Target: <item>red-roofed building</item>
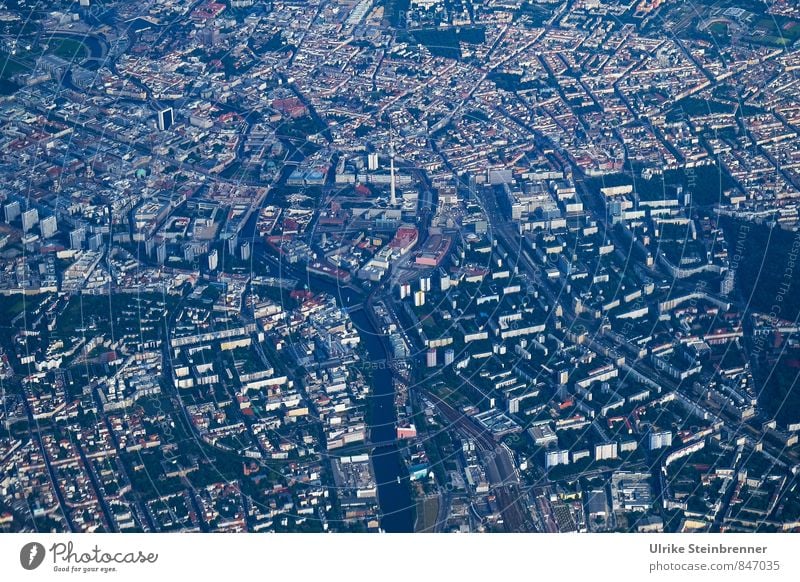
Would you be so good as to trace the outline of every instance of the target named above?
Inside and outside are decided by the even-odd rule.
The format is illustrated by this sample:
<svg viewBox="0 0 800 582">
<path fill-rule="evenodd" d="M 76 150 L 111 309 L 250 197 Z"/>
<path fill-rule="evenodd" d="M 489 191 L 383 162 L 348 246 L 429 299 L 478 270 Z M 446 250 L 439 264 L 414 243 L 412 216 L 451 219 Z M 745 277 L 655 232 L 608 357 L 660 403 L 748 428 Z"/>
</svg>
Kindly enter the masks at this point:
<svg viewBox="0 0 800 582">
<path fill-rule="evenodd" d="M 451 240 L 449 236 L 433 235 L 428 238 L 423 248 L 419 253 L 415 260 L 416 264 L 427 266 L 438 266 L 447 254 L 450 248 Z"/>
<path fill-rule="evenodd" d="M 308 114 L 307 109 L 299 99 L 295 97 L 290 97 L 292 98 L 277 99 L 272 102 L 272 107 L 283 114 L 291 118 L 297 118 L 302 117 Z"/>
<path fill-rule="evenodd" d="M 226 9 L 226 5 L 218 2 L 209 2 L 195 9 L 192 13 L 191 18 L 197 21 L 207 21 L 215 18 Z"/>
<path fill-rule="evenodd" d="M 412 226 L 401 226 L 396 233 L 389 245 L 392 250 L 398 252 L 402 256 L 412 249 L 416 244 L 418 240 L 418 231 L 416 227 Z"/>
</svg>

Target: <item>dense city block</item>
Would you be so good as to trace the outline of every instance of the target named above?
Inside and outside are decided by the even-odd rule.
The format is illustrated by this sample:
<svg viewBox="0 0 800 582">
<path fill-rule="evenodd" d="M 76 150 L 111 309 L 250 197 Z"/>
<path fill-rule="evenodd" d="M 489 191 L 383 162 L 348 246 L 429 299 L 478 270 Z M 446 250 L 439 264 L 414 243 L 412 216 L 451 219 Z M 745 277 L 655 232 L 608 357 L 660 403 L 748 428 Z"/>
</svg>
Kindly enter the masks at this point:
<svg viewBox="0 0 800 582">
<path fill-rule="evenodd" d="M 800 7 L 791 0 L 360 0 L 0 0 L 0 532 L 602 532 L 791 531 L 800 529 L 800 156 Z"/>
</svg>

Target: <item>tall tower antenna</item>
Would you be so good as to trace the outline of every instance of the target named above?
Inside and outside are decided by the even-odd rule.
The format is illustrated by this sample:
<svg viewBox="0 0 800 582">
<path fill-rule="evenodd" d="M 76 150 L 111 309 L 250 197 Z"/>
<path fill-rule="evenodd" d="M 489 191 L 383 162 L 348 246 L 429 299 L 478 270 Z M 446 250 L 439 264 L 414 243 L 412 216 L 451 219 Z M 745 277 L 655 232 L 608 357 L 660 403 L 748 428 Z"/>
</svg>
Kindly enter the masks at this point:
<svg viewBox="0 0 800 582">
<path fill-rule="evenodd" d="M 394 207 L 397 203 L 396 198 L 395 169 L 395 152 L 392 128 L 390 122 L 390 205 Z"/>
</svg>

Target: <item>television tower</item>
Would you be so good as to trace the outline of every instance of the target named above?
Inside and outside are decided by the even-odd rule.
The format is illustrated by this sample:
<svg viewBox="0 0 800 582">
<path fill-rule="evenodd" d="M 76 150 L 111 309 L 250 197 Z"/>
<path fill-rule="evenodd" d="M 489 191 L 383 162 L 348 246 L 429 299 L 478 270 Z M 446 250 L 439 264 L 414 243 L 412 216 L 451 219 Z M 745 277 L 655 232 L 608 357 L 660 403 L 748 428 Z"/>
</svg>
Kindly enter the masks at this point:
<svg viewBox="0 0 800 582">
<path fill-rule="evenodd" d="M 390 136 L 390 205 L 394 207 L 397 203 L 396 198 L 395 171 L 395 152 L 393 138 L 394 137 Z"/>
</svg>

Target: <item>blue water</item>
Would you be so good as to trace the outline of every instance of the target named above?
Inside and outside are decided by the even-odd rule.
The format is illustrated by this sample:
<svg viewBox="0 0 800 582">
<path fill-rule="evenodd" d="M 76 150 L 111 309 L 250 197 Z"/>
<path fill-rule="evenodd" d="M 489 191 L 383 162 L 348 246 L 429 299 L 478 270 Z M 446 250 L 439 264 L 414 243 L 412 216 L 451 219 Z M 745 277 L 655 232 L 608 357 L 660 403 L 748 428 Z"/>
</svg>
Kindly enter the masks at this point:
<svg viewBox="0 0 800 582">
<path fill-rule="evenodd" d="M 414 532 L 415 507 L 411 497 L 411 490 L 408 472 L 396 444 L 396 413 L 394 402 L 394 393 L 391 370 L 382 366 L 375 366 L 372 372 L 372 391 L 370 401 L 370 438 L 372 442 L 380 443 L 391 442 L 395 444 L 374 448 L 372 455 L 372 460 L 378 487 L 378 500 L 382 515 L 381 526 L 386 532 Z M 362 343 L 366 348 L 370 360 L 377 362 L 385 361 L 387 354 L 382 337 L 377 335 L 375 328 L 364 310 L 359 310 L 350 315 L 361 334 Z"/>
<path fill-rule="evenodd" d="M 391 370 L 383 365 L 388 355 L 384 337 L 380 335 L 364 309 L 351 312 L 351 317 L 361 337 L 361 343 L 366 349 L 369 362 L 381 363 L 372 367 L 371 394 L 369 404 L 370 434 L 371 442 L 384 444 L 373 450 L 371 455 L 378 489 L 378 501 L 382 516 L 380 521 L 382 529 L 390 533 L 413 532 L 415 521 L 415 504 L 412 499 L 409 474 L 398 448 L 396 432 L 396 412 L 394 404 L 394 391 Z M 344 306 L 352 308 L 362 302 L 363 298 L 350 291 L 318 277 L 309 277 L 307 281 L 313 289 L 330 293 Z"/>
</svg>

